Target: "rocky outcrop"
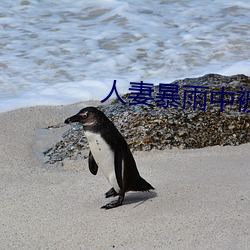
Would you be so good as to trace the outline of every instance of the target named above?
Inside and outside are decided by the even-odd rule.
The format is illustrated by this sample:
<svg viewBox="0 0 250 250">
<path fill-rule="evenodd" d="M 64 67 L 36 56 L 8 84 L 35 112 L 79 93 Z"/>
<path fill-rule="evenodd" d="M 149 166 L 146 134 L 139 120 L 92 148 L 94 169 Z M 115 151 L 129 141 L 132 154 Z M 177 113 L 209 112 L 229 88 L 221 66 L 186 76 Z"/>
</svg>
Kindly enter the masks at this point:
<svg viewBox="0 0 250 250">
<path fill-rule="evenodd" d="M 214 74 L 210 74 L 197 78 L 189 78 L 172 82 L 174 87 L 178 86 L 178 92 L 173 93 L 180 96 L 176 103 L 168 103 L 168 99 L 173 92 L 166 92 L 167 96 L 165 100 L 159 102 L 160 96 L 159 86 L 155 86 L 151 95 L 151 99 L 146 101 L 147 104 L 128 105 L 135 101 L 136 94 L 127 94 L 121 97 L 126 103 L 124 106 L 118 99 L 109 105 L 103 105 L 98 107 L 112 120 L 120 132 L 123 134 L 132 150 L 145 150 L 158 149 L 162 150 L 166 148 L 178 147 L 183 149 L 196 148 L 218 145 L 238 145 L 244 143 L 250 142 L 250 100 L 247 104 L 247 94 L 250 99 L 250 78 L 244 75 L 237 75 L 228 77 Z M 62 140 L 58 142 L 55 146 L 43 152 L 50 164 L 67 158 L 74 158 L 84 157 L 83 152 L 88 146 L 84 134 L 80 125 L 73 125 L 63 136 Z M 143 100 L 143 93 L 139 95 L 137 101 Z"/>
</svg>

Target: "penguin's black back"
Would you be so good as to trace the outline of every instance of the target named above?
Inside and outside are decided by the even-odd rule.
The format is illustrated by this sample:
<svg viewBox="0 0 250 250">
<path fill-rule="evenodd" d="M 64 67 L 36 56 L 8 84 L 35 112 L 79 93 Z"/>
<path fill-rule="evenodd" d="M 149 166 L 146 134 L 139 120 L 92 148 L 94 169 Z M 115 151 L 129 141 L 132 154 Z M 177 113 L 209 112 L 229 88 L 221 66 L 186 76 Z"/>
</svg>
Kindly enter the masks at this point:
<svg viewBox="0 0 250 250">
<path fill-rule="evenodd" d="M 122 152 L 122 156 L 124 161 L 124 163 L 123 184 L 126 192 L 129 191 L 147 191 L 151 189 L 154 189 L 148 182 L 141 177 L 137 168 L 136 163 L 128 145 L 125 139 L 124 138 L 111 121 L 109 119 L 109 125 L 108 129 L 103 129 L 101 133 L 103 137 L 111 147 L 113 151 L 115 151 L 117 146 Z"/>
</svg>

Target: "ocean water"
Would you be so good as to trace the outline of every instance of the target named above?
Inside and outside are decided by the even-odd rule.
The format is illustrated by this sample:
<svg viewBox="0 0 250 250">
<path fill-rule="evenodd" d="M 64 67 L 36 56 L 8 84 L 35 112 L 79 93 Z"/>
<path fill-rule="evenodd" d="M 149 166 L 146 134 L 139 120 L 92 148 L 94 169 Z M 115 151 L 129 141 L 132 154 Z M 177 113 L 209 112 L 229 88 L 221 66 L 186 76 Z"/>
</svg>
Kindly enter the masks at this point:
<svg viewBox="0 0 250 250">
<path fill-rule="evenodd" d="M 114 80 L 117 80 L 117 89 L 120 94 L 128 92 L 130 82 L 142 81 L 156 84 L 170 82 L 174 80 L 188 77 L 201 76 L 207 73 L 216 73 L 228 75 L 242 73 L 250 76 L 250 1 L 242 0 L 235 1 L 231 0 L 143 0 L 139 1 L 127 0 L 98 0 L 94 1 L 82 0 L 62 0 L 58 1 L 46 0 L 1 0 L 0 9 L 0 113 L 19 108 L 40 105 L 56 105 L 67 104 L 87 100 L 102 100 L 109 94 Z"/>
</svg>

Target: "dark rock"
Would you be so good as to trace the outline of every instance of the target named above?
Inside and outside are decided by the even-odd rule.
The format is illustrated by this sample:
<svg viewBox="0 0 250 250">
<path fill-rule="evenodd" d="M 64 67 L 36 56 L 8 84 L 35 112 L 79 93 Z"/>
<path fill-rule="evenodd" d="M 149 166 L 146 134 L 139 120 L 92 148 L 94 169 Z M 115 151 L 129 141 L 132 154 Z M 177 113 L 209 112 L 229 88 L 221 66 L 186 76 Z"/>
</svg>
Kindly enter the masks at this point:
<svg viewBox="0 0 250 250">
<path fill-rule="evenodd" d="M 250 102 L 245 112 L 239 112 L 239 102 L 235 102 L 241 97 L 242 93 L 237 93 L 237 91 L 245 91 L 245 98 L 250 90 L 250 78 L 244 75 L 226 76 L 211 74 L 196 78 L 189 78 L 182 80 L 178 80 L 171 83 L 179 85 L 179 92 L 181 105 L 177 107 L 170 106 L 166 108 L 159 106 L 155 103 L 156 95 L 159 90 L 159 86 L 155 86 L 152 96 L 154 99 L 147 102 L 153 106 L 140 104 L 136 105 L 130 105 L 129 93 L 121 97 L 127 103 L 124 105 L 117 99 L 110 104 L 97 107 L 104 112 L 114 123 L 118 129 L 124 136 L 132 150 L 146 150 L 157 149 L 162 150 L 166 148 L 178 147 L 183 149 L 194 148 L 199 148 L 217 145 L 238 145 L 244 143 L 250 142 L 250 112 L 246 113 L 250 108 Z M 82 154 L 84 149 L 88 148 L 87 141 L 80 125 L 75 125 L 63 135 L 63 139 L 52 148 L 43 153 L 48 159 L 49 164 L 68 158 L 75 159 L 87 156 Z M 184 110 L 183 105 L 185 90 L 192 90 L 192 88 L 185 88 L 184 85 L 188 85 L 206 87 L 210 87 L 207 90 L 201 89 L 198 90 L 207 92 L 206 110 L 197 110 L 203 107 L 204 103 L 202 99 L 197 100 L 201 102 L 201 106 L 197 105 L 194 111 L 193 106 L 187 104 Z M 224 104 L 223 108 L 223 112 L 220 112 L 220 103 L 210 103 L 212 91 L 219 93 L 224 86 L 224 91 L 234 93 L 234 105 Z M 230 95 L 225 95 L 225 100 L 230 101 Z M 190 97 L 194 99 L 194 95 L 191 93 Z M 216 101 L 222 97 L 218 95 Z"/>
</svg>

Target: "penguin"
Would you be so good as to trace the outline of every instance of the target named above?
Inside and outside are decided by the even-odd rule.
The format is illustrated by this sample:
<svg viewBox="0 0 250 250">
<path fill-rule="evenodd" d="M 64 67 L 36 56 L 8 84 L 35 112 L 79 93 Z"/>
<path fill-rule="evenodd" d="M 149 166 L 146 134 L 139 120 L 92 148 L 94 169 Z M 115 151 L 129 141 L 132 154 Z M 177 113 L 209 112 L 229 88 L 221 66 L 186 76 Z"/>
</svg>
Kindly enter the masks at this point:
<svg viewBox="0 0 250 250">
<path fill-rule="evenodd" d="M 101 207 L 104 209 L 111 209 L 122 205 L 125 197 L 125 193 L 129 191 L 147 191 L 155 189 L 148 182 L 141 177 L 137 168 L 136 163 L 127 143 L 125 139 L 113 124 L 102 111 L 94 107 L 86 107 L 81 110 L 75 115 L 65 120 L 66 124 L 77 122 L 81 124 L 89 144 L 90 149 L 88 161 L 89 169 L 92 174 L 96 175 L 99 168 L 103 173 L 112 187 L 109 191 L 105 193 L 105 198 L 118 196 L 118 199 L 111 202 Z"/>
</svg>

